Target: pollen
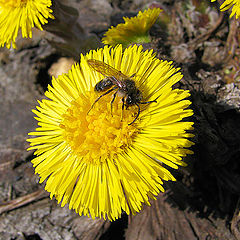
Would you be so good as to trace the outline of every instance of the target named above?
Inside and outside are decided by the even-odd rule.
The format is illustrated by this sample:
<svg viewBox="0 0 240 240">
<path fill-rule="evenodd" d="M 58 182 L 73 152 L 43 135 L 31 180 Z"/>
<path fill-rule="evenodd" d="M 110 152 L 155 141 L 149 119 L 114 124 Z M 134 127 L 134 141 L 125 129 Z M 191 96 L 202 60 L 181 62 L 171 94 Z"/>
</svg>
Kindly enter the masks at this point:
<svg viewBox="0 0 240 240">
<path fill-rule="evenodd" d="M 121 98 L 117 96 L 111 108 L 112 95 L 104 96 L 93 106 L 92 105 L 98 96 L 93 92 L 87 92 L 71 103 L 71 105 L 63 116 L 63 120 L 59 126 L 64 130 L 63 136 L 67 144 L 71 147 L 71 151 L 78 156 L 78 158 L 87 163 L 97 164 L 101 164 L 109 159 L 113 159 L 115 155 L 121 154 L 123 152 L 132 144 L 134 137 L 137 133 L 137 129 L 136 124 L 129 125 L 133 120 L 137 112 L 136 108 L 133 106 L 127 109 L 122 110 L 122 103 Z"/>
</svg>

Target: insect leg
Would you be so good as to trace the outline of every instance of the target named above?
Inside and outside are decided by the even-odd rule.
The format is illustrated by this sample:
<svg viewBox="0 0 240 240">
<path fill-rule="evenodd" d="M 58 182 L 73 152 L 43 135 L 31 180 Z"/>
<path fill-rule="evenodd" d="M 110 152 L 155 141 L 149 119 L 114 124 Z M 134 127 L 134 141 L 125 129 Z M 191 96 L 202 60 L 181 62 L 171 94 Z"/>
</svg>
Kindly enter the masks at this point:
<svg viewBox="0 0 240 240">
<path fill-rule="evenodd" d="M 140 104 L 146 104 L 154 102 L 157 103 L 157 101 L 155 100 L 151 101 L 145 102 L 140 102 Z"/>
<path fill-rule="evenodd" d="M 134 123 L 137 119 L 140 113 L 140 108 L 139 104 L 136 103 L 136 104 L 138 107 L 138 111 L 137 115 L 134 120 L 130 123 L 127 125 L 130 125 Z"/>
<path fill-rule="evenodd" d="M 96 102 L 100 100 L 100 98 L 101 98 L 106 95 L 113 91 L 114 90 L 118 88 L 119 87 L 113 87 L 113 88 L 107 91 L 98 97 L 94 102 L 89 110 L 87 114 L 88 114 L 96 103 Z"/>
<path fill-rule="evenodd" d="M 118 91 L 118 89 L 113 95 L 113 97 L 111 101 L 111 114 L 113 117 L 112 112 L 112 106 L 114 101 L 116 97 L 116 95 Z"/>
<path fill-rule="evenodd" d="M 130 78 L 131 78 L 135 77 L 136 73 L 135 73 L 131 75 Z"/>
<path fill-rule="evenodd" d="M 124 96 L 122 99 L 122 110 L 124 110 L 125 102 Z"/>
<path fill-rule="evenodd" d="M 122 107 L 121 118 L 121 122 L 123 118 L 123 113 L 125 104 L 125 100 L 123 96 L 122 101 Z"/>
</svg>

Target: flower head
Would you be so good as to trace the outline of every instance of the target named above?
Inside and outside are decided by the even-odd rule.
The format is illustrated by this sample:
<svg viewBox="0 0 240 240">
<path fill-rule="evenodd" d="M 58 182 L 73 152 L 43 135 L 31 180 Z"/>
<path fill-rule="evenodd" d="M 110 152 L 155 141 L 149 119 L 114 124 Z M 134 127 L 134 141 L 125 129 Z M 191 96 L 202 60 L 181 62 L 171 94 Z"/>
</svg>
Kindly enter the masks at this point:
<svg viewBox="0 0 240 240">
<path fill-rule="evenodd" d="M 6 43 L 6 47 L 10 48 L 12 43 L 12 47 L 16 48 L 16 43 L 15 45 L 16 38 L 18 34 L 19 29 L 21 28 L 23 38 L 32 38 L 32 28 L 35 26 L 41 30 L 42 30 L 42 26 L 48 22 L 47 18 L 54 18 L 51 13 L 52 11 L 49 7 L 52 5 L 51 0 L 7 0 L 9 1 L 4 0 L 0 0 L 0 47 L 3 47 Z"/>
<path fill-rule="evenodd" d="M 121 216 L 122 210 L 129 214 L 139 212 L 143 203 L 150 205 L 149 197 L 154 199 L 159 192 L 164 190 L 162 181 L 176 180 L 164 166 L 164 165 L 177 169 L 179 165 L 185 165 L 181 158 L 193 152 L 188 149 L 193 143 L 186 138 L 193 136 L 187 131 L 192 129 L 194 123 L 180 120 L 193 114 L 192 109 L 187 109 L 191 102 L 185 98 L 189 96 L 189 92 L 184 90 L 172 89 L 172 85 L 181 80 L 182 74 L 168 62 L 157 59 L 151 51 L 143 51 L 141 46 L 131 46 L 123 51 L 122 46 L 118 44 L 115 48 L 105 47 L 81 56 L 80 64 L 75 64 L 68 73 L 52 79 L 52 86 L 48 85 L 48 90 L 45 94 L 47 98 L 41 101 L 34 111 L 39 126 L 36 131 L 29 134 L 36 137 L 28 139 L 31 146 L 29 150 L 35 149 L 35 157 L 32 161 L 36 173 L 40 174 L 40 182 L 46 181 L 46 190 L 60 202 L 62 207 L 69 202 L 69 207 L 81 215 L 89 215 L 93 218 L 98 217 L 108 218 L 114 220 Z M 146 104 L 140 104 L 141 110 L 139 116 L 133 124 L 129 124 L 135 119 L 138 109 L 136 104 L 122 110 L 122 96 L 114 95 L 118 90 L 117 88 L 110 94 L 103 95 L 97 102 L 96 100 L 103 92 L 95 93 L 94 86 L 105 77 L 99 72 L 90 67 L 88 63 L 88 59 L 95 59 L 106 63 L 135 81 L 137 87 L 143 94 L 143 101 L 157 101 Z"/>
<path fill-rule="evenodd" d="M 232 6 L 232 11 L 230 17 L 233 17 L 236 13 L 236 20 L 240 15 L 240 0 L 225 0 L 222 4 L 220 8 L 221 11 L 225 11 L 231 8 Z M 211 0 L 213 2 L 217 0 Z"/>
<path fill-rule="evenodd" d="M 155 8 L 151 9 L 148 9 L 143 12 L 139 11 L 138 15 L 135 17 L 130 18 L 126 17 L 123 18 L 125 22 L 126 23 L 121 23 L 119 24 L 115 27 L 112 26 L 104 35 L 106 37 L 103 37 L 102 42 L 105 44 L 109 45 L 114 46 L 118 44 L 122 44 L 126 47 L 131 44 L 136 43 L 146 43 L 150 42 L 149 29 L 150 31 L 150 29 L 157 19 L 159 15 L 162 10 L 159 8 Z"/>
</svg>

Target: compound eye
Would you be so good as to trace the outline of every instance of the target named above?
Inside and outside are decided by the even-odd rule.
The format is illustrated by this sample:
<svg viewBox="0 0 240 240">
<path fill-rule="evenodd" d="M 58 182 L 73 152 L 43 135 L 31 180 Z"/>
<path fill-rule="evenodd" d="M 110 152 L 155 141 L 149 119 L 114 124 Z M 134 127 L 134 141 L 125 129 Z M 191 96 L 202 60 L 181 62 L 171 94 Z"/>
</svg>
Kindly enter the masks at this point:
<svg viewBox="0 0 240 240">
<path fill-rule="evenodd" d="M 126 104 L 129 105 L 133 104 L 132 103 L 132 99 L 129 95 L 126 100 Z"/>
</svg>

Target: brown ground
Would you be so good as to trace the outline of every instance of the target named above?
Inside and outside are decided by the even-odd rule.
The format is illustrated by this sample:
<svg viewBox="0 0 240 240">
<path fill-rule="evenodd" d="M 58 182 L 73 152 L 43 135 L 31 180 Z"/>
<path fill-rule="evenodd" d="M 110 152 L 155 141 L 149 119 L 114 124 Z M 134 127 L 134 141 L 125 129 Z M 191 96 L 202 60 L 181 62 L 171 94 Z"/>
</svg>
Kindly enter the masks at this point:
<svg viewBox="0 0 240 240">
<path fill-rule="evenodd" d="M 225 240 L 240 239 L 240 163 L 239 159 L 240 153 L 240 66 L 240 38 L 239 21 L 229 19 L 227 13 L 223 14 L 218 11 L 219 5 L 206 0 L 198 1 L 159 1 L 160 6 L 166 11 L 151 31 L 153 42 L 145 47 L 153 47 L 160 59 L 173 60 L 176 67 L 181 67 L 184 78 L 176 87 L 190 89 L 194 115 L 192 119 L 195 123 L 194 154 L 186 159 L 189 165 L 179 171 L 172 171 L 178 181 L 164 185 L 167 191 L 159 195 L 157 201 L 152 201 L 152 207 L 145 207 L 139 215 L 129 217 L 123 214 L 122 218 L 115 222 L 100 220 L 93 220 L 83 216 L 81 217 L 66 207 L 62 208 L 48 198 L 48 194 L 43 190 L 44 186 L 39 184 L 31 164 L 32 152 L 26 152 L 27 145 L 25 141 L 28 133 L 36 127 L 31 109 L 35 107 L 37 99 L 41 99 L 52 74 L 58 73 L 63 67 L 72 63 L 71 56 L 77 60 L 80 53 L 100 44 L 98 39 L 111 24 L 119 23 L 122 16 L 131 16 L 144 7 L 151 5 L 151 1 L 130 1 L 78 0 L 69 2 L 80 12 L 78 18 L 76 10 L 64 8 L 58 18 L 66 36 L 59 38 L 63 35 L 54 22 L 45 28 L 54 33 L 34 31 L 34 39 L 19 39 L 17 51 L 1 49 L 0 54 L 0 209 L 0 239 L 54 240 L 67 239 L 80 239 L 89 240 L 93 239 L 162 240 Z M 72 28 L 68 27 L 70 21 Z M 63 16 L 65 21 L 61 22 Z M 67 37 L 71 33 L 71 38 Z"/>
</svg>

